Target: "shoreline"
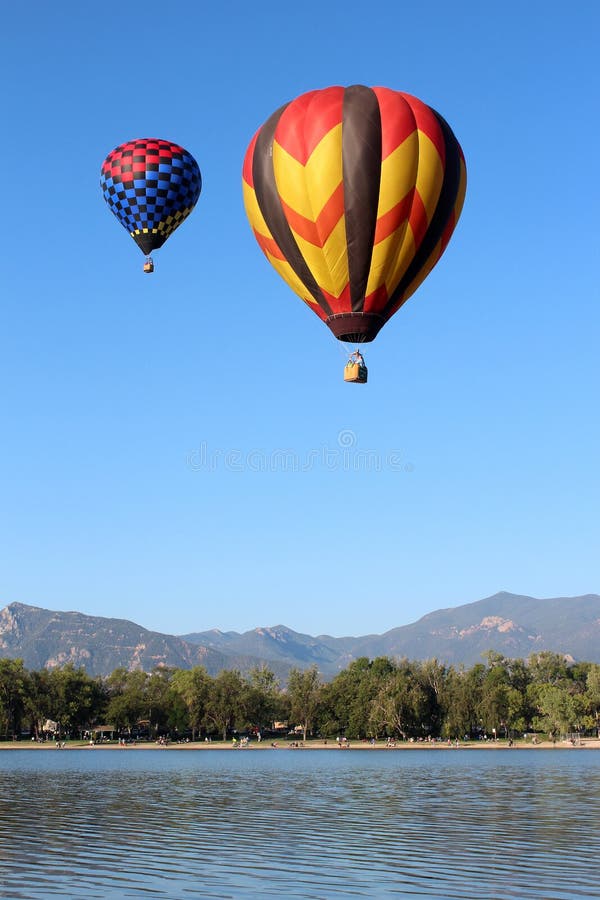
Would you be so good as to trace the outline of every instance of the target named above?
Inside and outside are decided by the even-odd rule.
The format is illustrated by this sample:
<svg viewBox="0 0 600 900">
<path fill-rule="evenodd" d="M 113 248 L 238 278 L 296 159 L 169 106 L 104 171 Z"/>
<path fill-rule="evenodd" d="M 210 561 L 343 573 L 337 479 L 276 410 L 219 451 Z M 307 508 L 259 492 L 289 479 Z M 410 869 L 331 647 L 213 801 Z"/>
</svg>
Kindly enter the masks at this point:
<svg viewBox="0 0 600 900">
<path fill-rule="evenodd" d="M 541 741 L 536 744 L 526 740 L 515 741 L 511 747 L 506 741 L 466 741 L 458 744 L 439 741 L 435 743 L 421 742 L 397 742 L 395 746 L 389 746 L 384 742 L 371 743 L 360 741 L 349 741 L 347 745 L 339 746 L 335 741 L 310 740 L 303 744 L 299 742 L 277 741 L 273 742 L 277 746 L 268 741 L 253 741 L 242 747 L 232 745 L 231 741 L 203 741 L 161 744 L 154 742 L 143 742 L 121 745 L 116 742 L 93 744 L 83 741 L 67 741 L 64 747 L 59 747 L 53 742 L 38 743 L 23 741 L 0 742 L 0 751 L 54 751 L 58 750 L 115 751 L 137 750 L 150 751 L 213 751 L 217 750 L 238 751 L 253 751 L 310 750 L 332 751 L 349 750 L 366 752 L 427 750 L 432 752 L 442 750 L 499 750 L 508 751 L 517 749 L 536 750 L 591 750 L 600 749 L 600 738 L 585 738 L 578 744 L 574 745 L 567 741 Z"/>
</svg>

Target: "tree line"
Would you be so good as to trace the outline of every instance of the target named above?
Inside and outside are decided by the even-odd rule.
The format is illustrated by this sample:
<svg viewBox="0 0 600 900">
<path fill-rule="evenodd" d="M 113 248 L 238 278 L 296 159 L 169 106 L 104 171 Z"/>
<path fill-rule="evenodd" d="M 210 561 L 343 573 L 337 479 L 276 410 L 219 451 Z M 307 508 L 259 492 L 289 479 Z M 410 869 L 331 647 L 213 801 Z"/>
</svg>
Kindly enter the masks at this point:
<svg viewBox="0 0 600 900">
<path fill-rule="evenodd" d="M 72 665 L 29 672 L 20 659 L 0 659 L 0 739 L 30 736 L 38 740 L 48 737 L 48 722 L 61 737 L 82 738 L 103 727 L 113 729 L 115 736 L 136 735 L 153 739 L 163 734 L 175 739 L 226 739 L 237 732 L 272 732 L 276 722 L 298 730 L 304 740 L 315 734 L 324 738 L 342 736 L 350 740 L 395 738 L 404 740 L 461 739 L 486 735 L 509 738 L 524 733 L 542 732 L 551 735 L 597 732 L 600 727 L 600 665 L 586 662 L 570 663 L 558 654 L 543 651 L 524 660 L 507 658 L 492 651 L 471 668 L 447 666 L 434 659 L 426 661 L 358 658 L 331 680 L 323 683 L 315 666 L 307 670 L 292 669 L 283 688 L 266 664 L 243 676 L 238 670 L 224 670 L 212 677 L 201 666 L 186 670 L 161 666 L 149 673 L 118 668 L 107 677 L 93 677 Z"/>
</svg>

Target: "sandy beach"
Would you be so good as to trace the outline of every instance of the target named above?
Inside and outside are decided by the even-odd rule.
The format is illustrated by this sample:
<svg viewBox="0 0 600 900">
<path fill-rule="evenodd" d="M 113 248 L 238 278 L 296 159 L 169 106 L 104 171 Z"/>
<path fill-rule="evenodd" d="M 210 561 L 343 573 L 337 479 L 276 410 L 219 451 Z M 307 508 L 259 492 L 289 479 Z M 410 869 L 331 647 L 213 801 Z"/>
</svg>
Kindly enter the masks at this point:
<svg viewBox="0 0 600 900">
<path fill-rule="evenodd" d="M 335 740 L 310 740 L 306 742 L 281 740 L 269 741 L 252 741 L 242 747 L 235 745 L 230 741 L 171 742 L 164 744 L 153 742 L 137 742 L 123 745 L 116 741 L 99 743 L 92 745 L 84 741 L 66 741 L 61 750 L 77 749 L 92 752 L 112 750 L 121 752 L 134 749 L 147 751 L 200 750 L 204 751 L 227 750 L 242 752 L 291 750 L 295 751 L 326 750 L 334 751 L 357 750 L 368 752 L 426 750 L 433 752 L 441 750 L 500 750 L 525 749 L 533 751 L 540 750 L 583 750 L 600 749 L 600 738 L 583 738 L 580 743 L 573 744 L 569 741 L 560 740 L 555 743 L 551 741 L 541 741 L 535 744 L 530 740 L 516 740 L 511 747 L 506 741 L 479 741 L 449 742 L 445 741 L 427 742 L 397 742 L 389 746 L 386 742 L 350 741 L 340 746 Z M 0 742 L 0 752 L 18 750 L 41 751 L 55 751 L 59 749 L 53 741 L 41 743 L 22 741 Z"/>
</svg>

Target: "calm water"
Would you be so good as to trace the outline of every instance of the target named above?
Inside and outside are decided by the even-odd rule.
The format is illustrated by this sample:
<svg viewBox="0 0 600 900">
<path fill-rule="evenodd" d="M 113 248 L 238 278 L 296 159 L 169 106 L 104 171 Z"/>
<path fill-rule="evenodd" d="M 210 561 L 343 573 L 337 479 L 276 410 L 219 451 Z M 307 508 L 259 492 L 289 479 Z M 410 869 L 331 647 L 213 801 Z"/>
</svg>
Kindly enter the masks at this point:
<svg viewBox="0 0 600 900">
<path fill-rule="evenodd" d="M 0 896 L 17 898 L 198 897 L 229 898 L 269 896 L 313 898 L 424 896 L 439 898 L 576 898 L 600 896 L 600 752 L 577 750 L 298 751 L 128 750 L 0 751 Z"/>
</svg>

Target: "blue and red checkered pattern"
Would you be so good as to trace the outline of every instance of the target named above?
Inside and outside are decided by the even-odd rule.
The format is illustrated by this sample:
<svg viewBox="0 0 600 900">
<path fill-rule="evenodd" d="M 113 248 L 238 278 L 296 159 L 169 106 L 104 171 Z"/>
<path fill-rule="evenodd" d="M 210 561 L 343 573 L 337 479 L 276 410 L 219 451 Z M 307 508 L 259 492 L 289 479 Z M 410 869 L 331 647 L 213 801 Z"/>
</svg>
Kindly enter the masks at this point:
<svg viewBox="0 0 600 900">
<path fill-rule="evenodd" d="M 111 152 L 103 163 L 100 182 L 104 197 L 110 209 L 135 240 L 142 251 L 146 254 L 158 249 L 191 212 L 199 197 L 202 183 L 200 170 L 196 161 L 190 153 L 180 146 L 166 140 L 145 138 L 124 143 Z"/>
</svg>

